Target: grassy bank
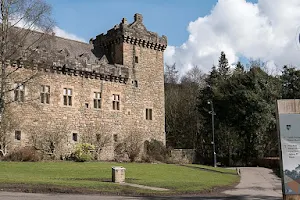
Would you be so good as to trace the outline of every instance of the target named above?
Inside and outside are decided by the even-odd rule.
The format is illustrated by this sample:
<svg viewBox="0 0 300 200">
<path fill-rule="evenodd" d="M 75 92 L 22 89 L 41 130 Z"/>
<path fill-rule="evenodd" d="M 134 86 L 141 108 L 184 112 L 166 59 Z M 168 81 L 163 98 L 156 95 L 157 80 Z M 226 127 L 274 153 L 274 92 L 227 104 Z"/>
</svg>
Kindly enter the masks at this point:
<svg viewBox="0 0 300 200">
<path fill-rule="evenodd" d="M 237 182 L 240 178 L 230 170 L 224 170 L 229 173 L 214 172 L 214 168 L 196 165 L 182 166 L 167 164 L 116 163 L 104 162 L 77 163 L 73 162 L 35 162 L 31 163 L 19 162 L 0 162 L 0 188 L 7 187 L 30 187 L 31 190 L 38 191 L 39 188 L 58 188 L 62 191 L 78 191 L 82 193 L 89 193 L 93 192 L 107 194 L 166 194 L 199 193 L 207 191 L 217 187 L 231 185 Z M 142 189 L 139 189 L 112 183 L 111 180 L 111 166 L 122 166 L 126 168 L 126 182 L 150 186 L 167 188 L 171 190 L 167 192 L 160 192 Z M 202 168 L 213 170 L 204 170 Z"/>
</svg>

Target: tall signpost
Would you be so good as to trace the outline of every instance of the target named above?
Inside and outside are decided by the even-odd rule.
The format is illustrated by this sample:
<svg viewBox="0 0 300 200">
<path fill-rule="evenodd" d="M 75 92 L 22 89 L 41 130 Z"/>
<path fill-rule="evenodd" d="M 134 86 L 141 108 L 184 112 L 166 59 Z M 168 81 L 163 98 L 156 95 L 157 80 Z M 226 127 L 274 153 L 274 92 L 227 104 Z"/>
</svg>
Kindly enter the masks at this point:
<svg viewBox="0 0 300 200">
<path fill-rule="evenodd" d="M 285 200 L 300 200 L 300 99 L 295 99 L 291 100 L 277 100 L 277 127 L 279 139 L 280 156 L 282 188 L 283 198 Z"/>
</svg>

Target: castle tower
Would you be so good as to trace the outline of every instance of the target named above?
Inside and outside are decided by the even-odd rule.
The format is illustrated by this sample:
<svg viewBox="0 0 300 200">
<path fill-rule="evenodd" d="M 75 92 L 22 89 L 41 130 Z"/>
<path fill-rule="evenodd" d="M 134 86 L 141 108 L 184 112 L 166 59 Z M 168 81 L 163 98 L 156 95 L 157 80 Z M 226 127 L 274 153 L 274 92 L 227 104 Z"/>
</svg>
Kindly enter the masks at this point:
<svg viewBox="0 0 300 200">
<path fill-rule="evenodd" d="M 99 59 L 105 55 L 110 64 L 118 64 L 128 67 L 129 71 L 129 79 L 127 85 L 125 101 L 126 108 L 131 114 L 130 119 L 125 127 L 130 127 L 129 131 L 135 129 L 144 134 L 144 139 L 154 138 L 165 143 L 165 132 L 164 87 L 164 68 L 163 53 L 167 46 L 167 37 L 163 35 L 161 37 L 156 33 L 147 30 L 143 22 L 143 16 L 140 14 L 135 14 L 133 23 L 128 23 L 124 17 L 121 22 L 105 34 L 101 34 L 90 40 L 90 41 L 94 46 L 93 52 Z"/>
</svg>

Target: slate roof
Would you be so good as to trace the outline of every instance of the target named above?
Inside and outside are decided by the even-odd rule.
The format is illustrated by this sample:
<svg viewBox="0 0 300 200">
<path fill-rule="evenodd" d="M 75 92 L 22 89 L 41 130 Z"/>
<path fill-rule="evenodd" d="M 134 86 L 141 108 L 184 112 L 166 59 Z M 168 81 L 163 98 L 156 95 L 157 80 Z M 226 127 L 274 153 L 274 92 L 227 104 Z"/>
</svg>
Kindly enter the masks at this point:
<svg viewBox="0 0 300 200">
<path fill-rule="evenodd" d="M 72 69 L 89 72 L 102 74 L 103 75 L 120 76 L 128 78 L 129 74 L 128 68 L 122 65 L 114 64 L 110 64 L 104 54 L 101 58 L 96 57 L 92 51 L 94 47 L 93 48 L 93 44 L 86 43 L 78 41 L 67 39 L 34 31 L 32 31 L 26 38 L 26 42 L 22 45 L 21 50 L 17 57 L 25 61 L 33 61 L 37 63 L 46 63 L 47 65 L 67 68 L 68 69 Z"/>
</svg>

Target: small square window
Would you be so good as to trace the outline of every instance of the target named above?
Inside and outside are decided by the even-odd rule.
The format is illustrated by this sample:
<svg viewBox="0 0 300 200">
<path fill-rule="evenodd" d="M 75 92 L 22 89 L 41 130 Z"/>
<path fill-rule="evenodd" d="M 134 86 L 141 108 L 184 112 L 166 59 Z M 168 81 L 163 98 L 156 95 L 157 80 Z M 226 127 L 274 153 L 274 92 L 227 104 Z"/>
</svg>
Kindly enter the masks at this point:
<svg viewBox="0 0 300 200">
<path fill-rule="evenodd" d="M 87 103 L 85 103 L 85 107 L 88 108 L 89 108 L 89 104 Z"/>
<path fill-rule="evenodd" d="M 20 141 L 21 139 L 21 131 L 15 131 L 15 140 L 16 140 Z"/>
<path fill-rule="evenodd" d="M 101 138 L 101 136 L 98 132 L 98 134 L 96 134 L 96 141 L 99 142 L 100 142 Z"/>
<path fill-rule="evenodd" d="M 138 56 L 135 56 L 135 63 L 138 63 Z"/>
<path fill-rule="evenodd" d="M 78 134 L 77 133 L 73 133 L 72 137 L 73 141 L 77 142 L 78 140 Z"/>
<path fill-rule="evenodd" d="M 114 142 L 118 142 L 118 135 L 116 134 L 113 135 Z"/>
<path fill-rule="evenodd" d="M 152 120 L 152 109 L 146 109 L 146 120 Z"/>
</svg>

